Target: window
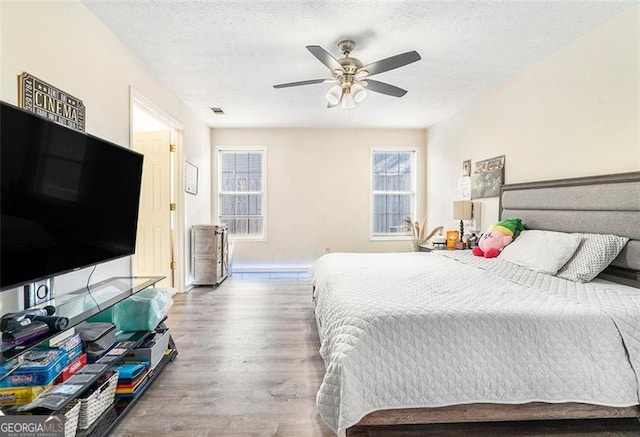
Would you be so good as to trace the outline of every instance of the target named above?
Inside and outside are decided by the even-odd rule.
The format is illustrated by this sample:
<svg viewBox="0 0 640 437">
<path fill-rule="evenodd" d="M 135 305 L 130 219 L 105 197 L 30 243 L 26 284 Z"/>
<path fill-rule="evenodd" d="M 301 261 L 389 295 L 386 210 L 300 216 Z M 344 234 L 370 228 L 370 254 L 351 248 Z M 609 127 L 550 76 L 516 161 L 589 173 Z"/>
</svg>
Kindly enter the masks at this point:
<svg viewBox="0 0 640 437">
<path fill-rule="evenodd" d="M 220 222 L 228 225 L 229 235 L 241 238 L 264 238 L 264 174 L 264 149 L 226 149 L 219 150 L 218 163 L 219 185 L 218 183 L 219 197 L 218 209 Z"/>
<path fill-rule="evenodd" d="M 415 219 L 416 155 L 416 150 L 373 150 L 372 157 L 372 237 L 408 236 L 409 232 L 404 226 L 404 222 L 407 217 Z"/>
</svg>

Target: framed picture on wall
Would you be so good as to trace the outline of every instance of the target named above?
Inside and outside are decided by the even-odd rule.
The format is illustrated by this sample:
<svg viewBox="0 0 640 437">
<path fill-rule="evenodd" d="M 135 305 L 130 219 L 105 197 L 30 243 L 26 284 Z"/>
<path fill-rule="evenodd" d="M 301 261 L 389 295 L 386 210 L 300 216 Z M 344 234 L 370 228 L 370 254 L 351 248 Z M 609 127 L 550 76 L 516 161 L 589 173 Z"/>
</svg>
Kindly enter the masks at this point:
<svg viewBox="0 0 640 437">
<path fill-rule="evenodd" d="M 504 181 L 504 177 L 505 155 L 501 155 L 496 157 L 476 162 L 475 172 L 471 178 L 471 199 L 492 197 L 496 197 L 500 195 L 500 189 Z"/>
<path fill-rule="evenodd" d="M 462 171 L 462 175 L 463 177 L 467 177 L 471 175 L 471 160 L 465 160 L 464 162 L 463 160 Z"/>
<path fill-rule="evenodd" d="M 184 177 L 184 182 L 185 192 L 196 195 L 198 190 L 198 167 L 192 164 L 185 160 Z"/>
</svg>

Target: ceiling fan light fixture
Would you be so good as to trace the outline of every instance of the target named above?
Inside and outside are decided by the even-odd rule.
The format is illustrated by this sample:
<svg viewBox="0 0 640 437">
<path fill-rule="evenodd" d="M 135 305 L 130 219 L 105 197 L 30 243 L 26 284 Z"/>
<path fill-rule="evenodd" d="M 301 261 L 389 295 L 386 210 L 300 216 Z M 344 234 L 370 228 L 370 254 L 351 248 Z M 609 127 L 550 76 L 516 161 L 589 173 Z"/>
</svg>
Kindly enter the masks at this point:
<svg viewBox="0 0 640 437">
<path fill-rule="evenodd" d="M 335 85 L 329 89 L 325 96 L 328 102 L 332 105 L 336 105 L 339 103 L 342 96 L 342 87 L 339 85 Z"/>
<path fill-rule="evenodd" d="M 351 94 L 355 103 L 361 103 L 367 96 L 367 90 L 362 86 L 358 84 L 353 84 L 351 87 Z"/>
<path fill-rule="evenodd" d="M 350 90 L 349 88 L 345 89 L 344 95 L 342 101 L 342 108 L 345 109 L 352 109 L 356 107 L 356 103 L 352 94 Z"/>
<path fill-rule="evenodd" d="M 338 42 L 339 51 L 343 53 L 343 57 L 337 59 L 323 48 L 317 45 L 306 45 L 307 50 L 318 60 L 331 71 L 331 77 L 326 79 L 314 79 L 273 85 L 276 89 L 323 83 L 338 83 L 328 90 L 325 95 L 328 102 L 327 108 L 333 108 L 339 105 L 345 109 L 351 109 L 364 100 L 369 92 L 373 92 L 395 97 L 402 97 L 408 92 L 404 89 L 382 82 L 370 79 L 369 77 L 405 66 L 421 59 L 417 51 L 410 51 L 376 61 L 365 65 L 359 60 L 350 56 L 356 45 L 351 39 Z"/>
</svg>

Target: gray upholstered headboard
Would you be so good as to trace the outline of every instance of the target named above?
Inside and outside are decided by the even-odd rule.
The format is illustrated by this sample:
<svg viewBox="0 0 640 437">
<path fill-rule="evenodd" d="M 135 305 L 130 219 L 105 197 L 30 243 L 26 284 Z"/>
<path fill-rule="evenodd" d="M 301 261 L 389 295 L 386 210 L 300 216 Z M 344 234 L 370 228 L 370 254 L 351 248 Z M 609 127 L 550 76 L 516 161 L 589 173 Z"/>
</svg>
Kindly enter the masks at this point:
<svg viewBox="0 0 640 437">
<path fill-rule="evenodd" d="M 503 185 L 500 200 L 500 218 L 518 217 L 522 219 L 525 228 L 571 232 L 614 234 L 631 238 L 625 248 L 601 276 L 614 280 L 622 278 L 621 282 L 627 283 L 631 281 L 640 284 L 640 172 L 632 172 L 608 175 L 507 185 Z"/>
</svg>

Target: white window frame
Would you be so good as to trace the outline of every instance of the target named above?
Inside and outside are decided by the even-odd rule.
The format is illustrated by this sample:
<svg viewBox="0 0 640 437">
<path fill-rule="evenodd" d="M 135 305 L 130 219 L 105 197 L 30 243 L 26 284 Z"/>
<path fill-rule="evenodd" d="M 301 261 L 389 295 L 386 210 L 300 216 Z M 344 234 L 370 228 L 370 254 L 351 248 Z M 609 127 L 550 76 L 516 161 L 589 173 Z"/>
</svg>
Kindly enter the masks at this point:
<svg viewBox="0 0 640 437">
<path fill-rule="evenodd" d="M 262 219 L 263 221 L 261 234 L 245 235 L 228 234 L 231 240 L 256 241 L 266 241 L 267 219 L 267 195 L 267 187 L 266 185 L 267 181 L 266 168 L 267 154 L 266 147 L 262 146 L 222 146 L 216 148 L 217 172 L 217 189 L 216 195 L 217 215 L 219 222 L 221 219 L 221 212 L 222 208 L 221 201 L 222 189 L 222 162 L 221 155 L 225 152 L 239 153 L 248 152 L 261 152 L 262 156 L 261 164 L 262 182 L 262 191 L 241 192 L 245 194 L 260 194 L 262 197 Z M 236 192 L 229 192 L 225 194 L 232 194 Z"/>
<path fill-rule="evenodd" d="M 404 233 L 384 234 L 374 234 L 374 221 L 375 207 L 374 196 L 377 194 L 405 194 L 410 193 L 411 220 L 416 221 L 417 201 L 417 189 L 418 175 L 419 149 L 414 146 L 403 147 L 403 146 L 395 147 L 372 147 L 370 151 L 369 162 L 370 184 L 370 229 L 369 233 L 370 237 L 370 241 L 408 241 L 413 239 L 409 230 Z M 405 191 L 374 191 L 374 182 L 373 159 L 375 153 L 390 153 L 388 152 L 397 153 L 409 152 L 413 155 L 411 184 L 412 188 L 409 192 Z"/>
</svg>

